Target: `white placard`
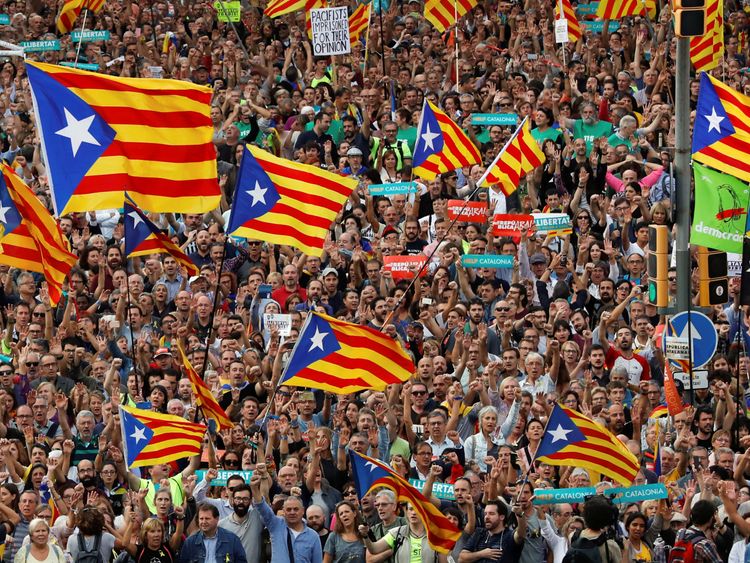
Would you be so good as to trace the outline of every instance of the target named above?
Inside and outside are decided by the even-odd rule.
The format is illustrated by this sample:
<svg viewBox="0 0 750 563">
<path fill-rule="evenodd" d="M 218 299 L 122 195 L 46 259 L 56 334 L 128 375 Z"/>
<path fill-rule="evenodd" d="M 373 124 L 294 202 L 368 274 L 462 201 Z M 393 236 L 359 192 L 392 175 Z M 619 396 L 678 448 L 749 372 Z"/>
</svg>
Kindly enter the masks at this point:
<svg viewBox="0 0 750 563">
<path fill-rule="evenodd" d="M 688 338 L 671 337 L 667 336 L 665 339 L 665 350 L 667 358 L 674 360 L 689 360 L 690 358 Z"/>
<path fill-rule="evenodd" d="M 693 370 L 693 389 L 696 390 L 707 389 L 709 385 L 708 380 L 708 370 Z M 690 380 L 686 373 L 682 372 L 675 372 L 673 375 L 676 380 L 682 381 L 685 390 L 690 390 Z"/>
<path fill-rule="evenodd" d="M 556 43 L 569 43 L 568 28 L 568 20 L 564 18 L 562 19 L 555 20 L 555 39 Z"/>
<path fill-rule="evenodd" d="M 322 8 L 310 10 L 310 15 L 313 51 L 314 56 L 324 56 L 350 53 L 350 44 L 348 11 L 346 7 L 335 7 L 333 8 Z"/>
<path fill-rule="evenodd" d="M 270 331 L 277 330 L 280 337 L 290 337 L 292 325 L 291 315 L 287 314 L 264 314 L 263 317 L 265 327 Z"/>
<path fill-rule="evenodd" d="M 742 255 L 738 253 L 727 253 L 728 266 L 727 275 L 730 277 L 737 277 L 741 276 L 742 270 Z"/>
</svg>

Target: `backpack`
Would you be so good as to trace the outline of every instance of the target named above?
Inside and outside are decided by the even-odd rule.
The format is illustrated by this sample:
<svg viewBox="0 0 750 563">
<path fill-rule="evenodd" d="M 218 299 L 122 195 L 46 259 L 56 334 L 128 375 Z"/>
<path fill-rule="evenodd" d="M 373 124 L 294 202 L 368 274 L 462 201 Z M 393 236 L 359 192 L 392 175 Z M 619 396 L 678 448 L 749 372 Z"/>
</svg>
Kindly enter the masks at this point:
<svg viewBox="0 0 750 563">
<path fill-rule="evenodd" d="M 674 546 L 671 550 L 668 559 L 669 563 L 695 563 L 695 556 L 694 552 L 696 544 L 706 538 L 702 533 L 696 533 L 688 537 L 684 537 L 681 539 L 677 539 Z"/>
<path fill-rule="evenodd" d="M 82 533 L 79 532 L 77 540 L 78 542 L 78 553 L 75 559 L 75 563 L 104 563 L 103 559 L 100 552 L 100 547 L 102 536 L 102 534 L 96 534 L 93 547 L 89 550 L 86 549 L 84 538 Z"/>
<path fill-rule="evenodd" d="M 589 539 L 581 536 L 578 530 L 571 539 L 571 544 L 566 554 L 563 559 L 563 563 L 609 563 L 609 553 L 606 534 L 602 533 L 595 539 Z M 607 561 L 602 561 L 600 550 L 600 545 L 605 545 L 605 549 L 607 554 Z"/>
</svg>

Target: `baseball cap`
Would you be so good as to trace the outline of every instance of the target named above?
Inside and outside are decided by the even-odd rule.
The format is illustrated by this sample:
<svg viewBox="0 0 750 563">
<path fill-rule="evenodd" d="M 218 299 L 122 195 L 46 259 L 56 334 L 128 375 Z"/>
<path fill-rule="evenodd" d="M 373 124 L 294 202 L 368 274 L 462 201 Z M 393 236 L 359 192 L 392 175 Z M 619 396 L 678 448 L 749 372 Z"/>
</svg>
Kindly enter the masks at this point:
<svg viewBox="0 0 750 563">
<path fill-rule="evenodd" d="M 331 267 L 326 267 L 322 272 L 322 276 L 325 277 L 329 275 L 330 274 L 336 275 L 338 278 L 339 274 L 338 272 L 335 268 Z"/>
<path fill-rule="evenodd" d="M 204 275 L 200 274 L 196 276 L 191 276 L 188 281 L 188 285 L 189 285 L 197 281 L 201 278 L 206 279 L 206 278 Z"/>
<path fill-rule="evenodd" d="M 315 114 L 315 109 L 311 106 L 305 106 L 301 109 L 300 113 L 303 115 L 310 113 Z"/>
<path fill-rule="evenodd" d="M 535 254 L 531 256 L 529 260 L 530 264 L 546 264 L 547 260 L 546 256 L 542 253 L 535 253 Z"/>
<path fill-rule="evenodd" d="M 363 156 L 362 152 L 359 148 L 355 147 L 350 147 L 347 152 L 347 156 Z"/>
<path fill-rule="evenodd" d="M 171 356 L 170 350 L 166 347 L 162 347 L 162 348 L 157 349 L 153 357 L 155 359 L 161 356 Z"/>
<path fill-rule="evenodd" d="M 382 235 L 384 237 L 390 234 L 398 234 L 398 230 L 394 227 L 390 225 L 386 227 L 385 228 Z"/>
</svg>

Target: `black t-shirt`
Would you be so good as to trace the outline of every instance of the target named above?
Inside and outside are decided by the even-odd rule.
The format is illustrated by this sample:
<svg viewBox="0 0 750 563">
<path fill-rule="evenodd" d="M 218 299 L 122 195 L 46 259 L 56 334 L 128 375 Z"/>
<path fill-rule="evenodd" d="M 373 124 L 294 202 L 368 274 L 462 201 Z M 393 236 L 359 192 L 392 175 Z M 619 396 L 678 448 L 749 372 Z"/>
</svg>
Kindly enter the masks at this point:
<svg viewBox="0 0 750 563">
<path fill-rule="evenodd" d="M 145 546 L 140 546 L 135 559 L 136 563 L 174 563 L 177 559 L 176 555 L 167 544 L 163 544 L 158 550 L 152 550 Z"/>
<path fill-rule="evenodd" d="M 514 530 L 505 528 L 502 532 L 495 534 L 490 533 L 489 530 L 479 527 L 474 533 L 467 542 L 464 548 L 467 551 L 475 553 L 487 548 L 502 549 L 502 555 L 498 558 L 493 559 L 487 558 L 478 559 L 476 563 L 509 563 L 518 560 L 522 551 L 523 543 L 517 544 L 514 538 Z"/>
</svg>

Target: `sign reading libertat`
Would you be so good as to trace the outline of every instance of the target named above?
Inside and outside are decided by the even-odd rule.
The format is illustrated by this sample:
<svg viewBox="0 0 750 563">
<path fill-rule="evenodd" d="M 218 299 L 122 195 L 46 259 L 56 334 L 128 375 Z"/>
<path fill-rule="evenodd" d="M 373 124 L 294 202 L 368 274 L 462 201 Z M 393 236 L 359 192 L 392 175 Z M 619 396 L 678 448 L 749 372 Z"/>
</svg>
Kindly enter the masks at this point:
<svg viewBox="0 0 750 563">
<path fill-rule="evenodd" d="M 345 54 L 350 52 L 350 44 L 348 11 L 346 7 L 336 7 L 332 8 L 310 9 L 310 16 L 313 50 L 314 56 L 321 56 Z"/>
</svg>

